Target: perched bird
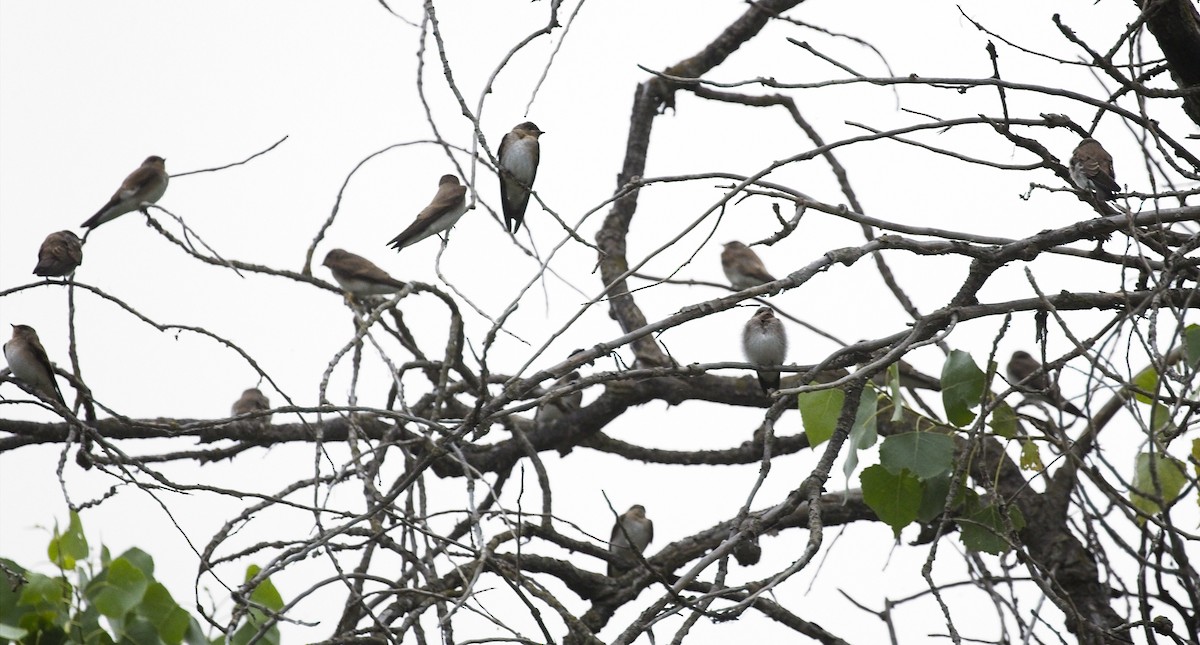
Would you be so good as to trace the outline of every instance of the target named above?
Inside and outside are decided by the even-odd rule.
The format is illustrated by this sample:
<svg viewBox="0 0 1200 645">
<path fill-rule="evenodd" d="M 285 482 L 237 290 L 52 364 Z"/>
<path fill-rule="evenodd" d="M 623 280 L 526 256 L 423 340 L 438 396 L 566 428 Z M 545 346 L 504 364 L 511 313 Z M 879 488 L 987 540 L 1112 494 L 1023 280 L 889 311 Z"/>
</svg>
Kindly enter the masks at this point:
<svg viewBox="0 0 1200 645">
<path fill-rule="evenodd" d="M 533 122 L 525 122 L 516 126 L 502 138 L 498 153 L 501 186 L 502 208 L 507 229 L 514 234 L 518 231 L 523 221 L 529 198 L 529 191 L 535 180 L 540 155 L 538 138 L 543 133 Z"/>
<path fill-rule="evenodd" d="M 1114 193 L 1120 192 L 1121 188 L 1116 182 L 1112 156 L 1093 138 L 1085 138 L 1076 146 L 1069 163 L 1070 175 L 1075 184 L 1082 189 L 1094 191 L 1105 201 L 1114 200 Z"/>
<path fill-rule="evenodd" d="M 576 390 L 569 393 L 547 401 L 540 404 L 535 414 L 535 423 L 539 426 L 546 424 L 551 424 L 579 409 L 582 403 L 582 390 Z M 581 376 L 577 369 L 556 380 L 549 389 L 557 389 L 579 380 Z M 571 357 L 583 351 L 581 348 L 571 352 Z"/>
<path fill-rule="evenodd" d="M 334 278 L 345 291 L 356 297 L 393 294 L 405 288 L 406 283 L 395 279 L 373 263 L 362 257 L 341 249 L 331 249 L 326 256 L 322 264 L 329 268 Z"/>
<path fill-rule="evenodd" d="M 9 367 L 16 379 L 50 399 L 54 399 L 65 407 L 65 402 L 56 382 L 51 363 L 34 329 L 26 325 L 13 325 L 12 339 L 3 345 L 3 352 Z"/>
<path fill-rule="evenodd" d="M 269 410 L 270 406 L 268 398 L 257 388 L 250 388 L 245 390 L 241 396 L 233 405 L 231 409 L 231 416 L 238 416 L 255 412 Z M 269 423 L 270 415 L 263 415 L 265 416 L 255 417 L 252 421 L 263 424 Z"/>
<path fill-rule="evenodd" d="M 642 554 L 653 538 L 653 523 L 645 515 L 645 507 L 639 504 L 633 506 L 625 513 L 620 516 L 614 525 L 610 538 L 610 552 L 618 557 L 624 564 L 609 563 L 607 573 L 609 577 L 619 576 L 632 568 L 633 557 L 632 549 Z"/>
<path fill-rule="evenodd" d="M 744 244 L 737 241 L 732 241 L 725 244 L 721 256 L 722 268 L 733 288 L 740 291 L 769 282 L 773 282 L 776 278 L 766 271 L 763 263 L 756 253 Z"/>
<path fill-rule="evenodd" d="M 428 237 L 448 230 L 459 220 L 466 211 L 466 187 L 461 184 L 456 176 L 447 174 L 440 177 L 438 190 L 430 204 L 419 213 L 412 224 L 387 244 L 398 251 Z"/>
<path fill-rule="evenodd" d="M 33 271 L 35 275 L 46 277 L 59 277 L 69 275 L 82 263 L 83 256 L 81 239 L 71 231 L 64 230 L 52 233 L 46 237 L 38 252 L 38 263 Z"/>
<path fill-rule="evenodd" d="M 124 180 L 120 187 L 105 206 L 80 226 L 92 229 L 123 214 L 140 209 L 143 203 L 155 203 L 163 196 L 168 184 L 169 177 L 165 169 L 165 160 L 157 156 L 150 156 Z"/>
<path fill-rule="evenodd" d="M 1040 363 L 1027 352 L 1018 350 L 1012 356 L 1006 367 L 1006 372 L 1010 383 L 1031 398 L 1047 402 L 1061 410 L 1077 417 L 1082 417 L 1083 413 L 1075 406 L 1063 397 L 1056 383 L 1051 382 L 1049 375 Z"/>
<path fill-rule="evenodd" d="M 781 321 L 775 317 L 771 308 L 764 306 L 759 308 L 750 320 L 745 325 L 743 333 L 743 350 L 749 362 L 762 366 L 783 365 L 787 351 L 787 340 L 785 331 Z M 769 370 L 758 370 L 757 374 L 760 385 L 765 393 L 779 388 L 781 378 L 779 371 Z"/>
</svg>

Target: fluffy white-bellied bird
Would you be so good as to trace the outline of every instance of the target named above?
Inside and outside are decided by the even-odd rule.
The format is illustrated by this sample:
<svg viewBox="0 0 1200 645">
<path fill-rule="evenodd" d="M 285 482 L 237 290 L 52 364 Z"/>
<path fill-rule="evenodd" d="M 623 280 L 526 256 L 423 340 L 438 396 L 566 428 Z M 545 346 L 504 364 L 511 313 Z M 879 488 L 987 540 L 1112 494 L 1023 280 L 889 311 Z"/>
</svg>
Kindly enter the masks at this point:
<svg viewBox="0 0 1200 645">
<path fill-rule="evenodd" d="M 265 411 L 270 409 L 269 399 L 257 388 L 250 388 L 245 390 L 238 400 L 231 406 L 231 416 L 238 416 L 254 412 Z M 251 420 L 264 425 L 269 423 L 270 415 L 259 416 Z"/>
<path fill-rule="evenodd" d="M 787 352 L 787 338 L 782 322 L 775 317 L 771 308 L 764 306 L 759 308 L 745 326 L 743 332 L 743 350 L 748 361 L 756 365 L 765 366 L 783 365 Z M 769 370 L 758 370 L 757 374 L 760 385 L 765 393 L 779 388 L 781 378 L 779 371 Z"/>
<path fill-rule="evenodd" d="M 633 568 L 634 559 L 633 550 L 643 553 L 653 538 L 653 522 L 646 517 L 644 505 L 633 505 L 626 513 L 620 516 L 614 525 L 610 538 L 609 552 L 619 557 L 623 564 L 609 563 L 607 573 L 609 577 L 616 577 Z"/>
<path fill-rule="evenodd" d="M 80 226 L 92 229 L 123 214 L 140 209 L 143 203 L 155 203 L 164 195 L 170 177 L 165 170 L 165 160 L 157 156 L 150 156 L 134 171 L 127 177 L 106 205 Z"/>
<path fill-rule="evenodd" d="M 81 239 L 71 231 L 65 230 L 52 233 L 45 238 L 38 252 L 38 263 L 33 271 L 35 275 L 46 277 L 60 277 L 68 275 L 76 269 L 82 262 L 83 256 Z"/>
<path fill-rule="evenodd" d="M 1014 352 L 1006 367 L 1006 373 L 1011 384 L 1031 398 L 1047 402 L 1061 410 L 1077 417 L 1083 416 L 1082 412 L 1070 402 L 1063 397 L 1056 383 L 1052 382 L 1049 375 L 1040 363 L 1027 352 L 1018 350 Z"/>
<path fill-rule="evenodd" d="M 1069 164 L 1070 175 L 1075 184 L 1082 189 L 1094 191 L 1104 200 L 1114 200 L 1114 193 L 1120 192 L 1121 188 L 1116 182 L 1112 156 L 1094 138 L 1084 138 L 1073 151 Z"/>
<path fill-rule="evenodd" d="M 428 237 L 448 230 L 459 220 L 466 211 L 467 204 L 466 195 L 467 190 L 456 176 L 447 174 L 440 177 L 438 190 L 430 204 L 418 214 L 413 223 L 387 244 L 398 251 Z"/>
<path fill-rule="evenodd" d="M 721 256 L 722 268 L 732 287 L 737 290 L 742 290 L 776 280 L 766 269 L 763 263 L 756 253 L 744 244 L 738 241 L 732 241 L 725 244 Z"/>
<path fill-rule="evenodd" d="M 56 400 L 65 407 L 65 402 L 56 382 L 52 366 L 35 330 L 28 325 L 12 325 L 13 329 L 12 339 L 3 345 L 3 352 L 12 374 L 20 381 L 48 398 Z"/>
<path fill-rule="evenodd" d="M 507 229 L 514 235 L 522 224 L 529 199 L 529 192 L 535 180 L 540 157 L 539 138 L 543 133 L 533 122 L 524 122 L 514 127 L 512 131 L 504 135 L 497 153 L 500 169 L 502 208 Z"/>
<path fill-rule="evenodd" d="M 334 278 L 345 291 L 356 297 L 393 294 L 405 288 L 406 283 L 395 279 L 376 265 L 365 258 L 341 249 L 331 249 L 326 256 L 322 264 L 329 268 Z"/>
</svg>

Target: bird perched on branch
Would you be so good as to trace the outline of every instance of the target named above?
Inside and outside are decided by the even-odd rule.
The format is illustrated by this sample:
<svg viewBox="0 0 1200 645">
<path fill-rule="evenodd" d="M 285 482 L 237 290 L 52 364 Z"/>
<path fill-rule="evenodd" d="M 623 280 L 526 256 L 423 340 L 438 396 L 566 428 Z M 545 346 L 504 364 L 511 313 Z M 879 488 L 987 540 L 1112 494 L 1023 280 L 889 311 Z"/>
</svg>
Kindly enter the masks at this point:
<svg viewBox="0 0 1200 645">
<path fill-rule="evenodd" d="M 1109 201 L 1114 199 L 1114 193 L 1120 192 L 1121 188 L 1116 182 L 1112 156 L 1094 138 L 1084 138 L 1073 151 L 1069 164 L 1070 175 L 1075 184 L 1082 189 L 1094 191 L 1104 200 Z"/>
<path fill-rule="evenodd" d="M 544 133 L 533 122 L 525 122 L 516 126 L 503 137 L 497 153 L 501 183 L 502 208 L 507 229 L 514 235 L 522 224 L 539 163 L 540 152 L 539 137 Z"/>
<path fill-rule="evenodd" d="M 725 244 L 721 256 L 722 268 L 732 287 L 738 291 L 775 281 L 775 277 L 768 273 L 763 263 L 756 253 L 744 244 L 738 241 L 732 241 Z"/>
<path fill-rule="evenodd" d="M 270 410 L 270 406 L 269 399 L 257 388 L 250 388 L 245 390 L 241 396 L 231 407 L 231 416 L 239 416 L 256 412 Z M 253 422 L 265 425 L 269 422 L 271 415 L 264 415 L 250 420 Z"/>
<path fill-rule="evenodd" d="M 466 195 L 467 190 L 454 175 L 447 174 L 440 177 L 438 190 L 430 204 L 418 214 L 412 224 L 390 241 L 388 245 L 399 251 L 428 237 L 448 230 L 459 220 L 466 211 L 467 204 Z"/>
<path fill-rule="evenodd" d="M 743 332 L 743 350 L 748 361 L 758 366 L 773 366 L 782 365 L 786 357 L 787 349 L 787 338 L 782 322 L 775 317 L 771 308 L 764 306 L 759 308 L 753 316 L 745 325 Z M 781 378 L 779 371 L 759 369 L 757 374 L 760 385 L 765 393 L 779 388 Z"/>
<path fill-rule="evenodd" d="M 1006 367 L 1006 372 L 1009 380 L 1012 385 L 1033 399 L 1044 401 L 1069 414 L 1079 417 L 1083 416 L 1082 412 L 1062 395 L 1056 383 L 1052 382 L 1049 375 L 1040 363 L 1027 352 L 1018 350 L 1012 356 Z"/>
<path fill-rule="evenodd" d="M 326 256 L 322 264 L 329 268 L 334 278 L 345 291 L 356 297 L 393 294 L 405 288 L 407 284 L 393 278 L 383 270 L 365 258 L 341 249 L 331 249 Z"/>
<path fill-rule="evenodd" d="M 609 577 L 616 577 L 632 569 L 634 560 L 633 551 L 643 553 L 653 538 L 653 522 L 646 517 L 644 505 L 633 505 L 626 513 L 620 516 L 614 525 L 610 538 L 610 552 L 618 557 L 624 564 L 609 563 L 607 572 Z"/>
<path fill-rule="evenodd" d="M 582 390 L 576 390 L 544 402 L 539 405 L 535 414 L 535 421 L 539 426 L 553 423 L 579 409 L 582 402 Z M 555 381 L 548 389 L 553 390 L 566 386 L 579 380 L 581 376 L 579 370 L 574 370 Z M 571 353 L 571 358 L 584 351 L 580 348 Z"/>
<path fill-rule="evenodd" d="M 80 226 L 92 229 L 125 213 L 142 209 L 143 203 L 155 203 L 164 195 L 170 177 L 165 170 L 165 160 L 157 156 L 149 156 L 142 164 L 127 177 L 109 201 L 96 213 Z"/>
<path fill-rule="evenodd" d="M 38 263 L 33 271 L 35 275 L 46 277 L 60 277 L 70 275 L 82 262 L 83 257 L 82 248 L 82 240 L 71 231 L 63 230 L 51 234 L 46 237 L 38 252 Z"/>
<path fill-rule="evenodd" d="M 57 384 L 51 362 L 34 329 L 26 325 L 12 325 L 13 329 L 12 339 L 3 345 L 3 352 L 9 367 L 16 379 L 48 398 L 55 400 L 66 408 L 65 402 Z"/>
</svg>

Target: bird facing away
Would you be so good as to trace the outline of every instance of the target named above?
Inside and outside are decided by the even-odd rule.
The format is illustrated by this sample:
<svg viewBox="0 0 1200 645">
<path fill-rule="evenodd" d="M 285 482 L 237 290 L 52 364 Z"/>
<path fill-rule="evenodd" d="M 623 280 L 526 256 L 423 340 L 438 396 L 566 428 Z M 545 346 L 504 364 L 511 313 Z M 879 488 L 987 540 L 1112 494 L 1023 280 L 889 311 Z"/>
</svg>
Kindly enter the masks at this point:
<svg viewBox="0 0 1200 645">
<path fill-rule="evenodd" d="M 576 390 L 566 394 L 544 402 L 539 405 L 535 414 L 535 423 L 539 426 L 554 423 L 577 410 L 582 406 L 582 390 Z M 578 370 L 574 370 L 555 381 L 549 389 L 554 390 L 579 380 L 581 376 Z M 571 353 L 571 358 L 584 351 L 580 348 Z"/>
<path fill-rule="evenodd" d="M 238 416 L 255 412 L 269 410 L 270 406 L 268 398 L 257 388 L 250 388 L 245 390 L 239 399 L 232 405 L 231 412 L 231 416 Z M 269 423 L 270 415 L 264 415 L 250 420 L 256 423 L 265 424 Z"/>
<path fill-rule="evenodd" d="M 775 317 L 771 308 L 764 306 L 759 308 L 750 320 L 745 325 L 743 333 L 743 350 L 749 362 L 762 366 L 782 365 L 786 357 L 787 349 L 787 340 L 785 331 L 781 321 Z M 769 370 L 757 370 L 758 380 L 765 394 L 779 387 L 781 378 L 779 371 Z"/>
<path fill-rule="evenodd" d="M 1112 156 L 1093 138 L 1084 138 L 1073 151 L 1069 164 L 1070 177 L 1079 188 L 1096 192 L 1102 199 L 1109 201 L 1114 199 L 1114 193 L 1120 192 L 1121 188 L 1116 182 Z"/>
<path fill-rule="evenodd" d="M 165 169 L 165 160 L 157 156 L 150 156 L 134 171 L 127 177 L 106 205 L 80 226 L 92 229 L 123 214 L 140 209 L 143 202 L 155 203 L 163 196 L 168 184 L 169 177 Z"/>
<path fill-rule="evenodd" d="M 430 236 L 444 232 L 453 226 L 466 211 L 466 187 L 461 184 L 456 176 L 447 174 L 440 177 L 438 190 L 430 204 L 418 214 L 413 223 L 387 244 L 398 251 Z"/>
<path fill-rule="evenodd" d="M 1044 401 L 1069 414 L 1079 417 L 1083 416 L 1082 412 L 1062 395 L 1057 384 L 1052 382 L 1049 375 L 1040 363 L 1027 352 L 1018 350 L 1012 356 L 1006 367 L 1006 372 L 1009 380 L 1012 385 L 1033 399 Z"/>
<path fill-rule="evenodd" d="M 744 244 L 737 241 L 732 241 L 725 244 L 721 256 L 722 268 L 733 288 L 740 291 L 766 283 L 775 281 L 774 277 L 767 272 L 763 263 L 756 253 Z"/>
<path fill-rule="evenodd" d="M 529 192 L 535 180 L 540 157 L 539 138 L 543 133 L 533 122 L 524 122 L 514 127 L 512 131 L 504 135 L 498 150 L 499 170 L 501 185 L 502 208 L 507 229 L 514 235 L 522 224 L 529 199 Z"/>
<path fill-rule="evenodd" d="M 407 284 L 395 279 L 373 263 L 362 257 L 341 249 L 331 249 L 326 256 L 322 264 L 329 268 L 334 278 L 345 291 L 356 297 L 393 294 L 405 288 Z"/>
<path fill-rule="evenodd" d="M 35 275 L 46 277 L 60 277 L 69 275 L 83 262 L 82 241 L 72 231 L 64 230 L 49 234 L 43 242 L 38 253 L 38 263 L 33 271 Z"/>
<path fill-rule="evenodd" d="M 65 402 L 56 382 L 52 366 L 35 330 L 27 325 L 13 325 L 12 339 L 3 345 L 3 352 L 9 367 L 16 379 L 48 398 L 55 400 L 66 407 Z"/>
<path fill-rule="evenodd" d="M 607 573 L 609 577 L 619 576 L 632 568 L 634 560 L 633 549 L 642 554 L 653 538 L 653 522 L 646 517 L 644 505 L 633 505 L 626 513 L 620 516 L 614 525 L 610 538 L 609 552 L 617 556 L 624 564 L 609 563 Z"/>
</svg>

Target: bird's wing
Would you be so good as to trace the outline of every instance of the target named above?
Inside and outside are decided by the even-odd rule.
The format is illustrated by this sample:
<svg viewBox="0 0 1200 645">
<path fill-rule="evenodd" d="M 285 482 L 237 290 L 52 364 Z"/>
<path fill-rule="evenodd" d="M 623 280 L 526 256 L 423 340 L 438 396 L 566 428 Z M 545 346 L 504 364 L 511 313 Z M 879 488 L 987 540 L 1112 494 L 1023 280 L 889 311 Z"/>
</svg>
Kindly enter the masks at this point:
<svg viewBox="0 0 1200 645">
<path fill-rule="evenodd" d="M 54 370 L 47 353 L 37 337 L 31 337 L 29 340 L 35 359 L 45 371 L 49 378 L 54 393 L 61 404 L 66 407 L 65 401 L 57 382 Z"/>
<path fill-rule="evenodd" d="M 114 200 L 124 199 L 132 197 L 140 193 L 145 191 L 162 180 L 162 175 L 160 170 L 152 166 L 141 166 L 135 170 L 126 178 L 121 187 L 114 196 Z"/>
<path fill-rule="evenodd" d="M 383 270 L 363 257 L 347 257 L 341 264 L 341 268 L 347 276 L 355 279 L 401 287 L 405 286 L 403 282 L 396 280 Z"/>
</svg>

